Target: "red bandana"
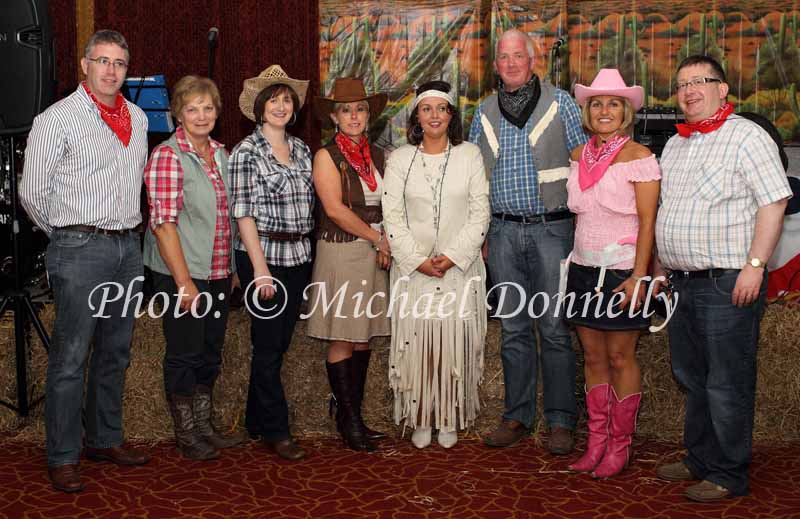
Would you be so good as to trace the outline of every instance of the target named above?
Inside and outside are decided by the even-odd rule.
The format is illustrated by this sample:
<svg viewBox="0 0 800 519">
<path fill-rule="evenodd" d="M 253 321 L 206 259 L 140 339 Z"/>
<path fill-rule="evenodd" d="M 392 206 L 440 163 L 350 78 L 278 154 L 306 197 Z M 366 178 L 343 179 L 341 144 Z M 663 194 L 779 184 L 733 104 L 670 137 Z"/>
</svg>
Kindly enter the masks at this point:
<svg viewBox="0 0 800 519">
<path fill-rule="evenodd" d="M 124 98 L 121 93 L 117 93 L 114 108 L 110 107 L 99 101 L 93 93 L 88 88 L 84 81 L 82 84 L 86 92 L 98 108 L 100 112 L 101 117 L 120 140 L 126 148 L 129 144 L 132 132 L 131 120 L 131 116 Z"/>
<path fill-rule="evenodd" d="M 362 135 L 360 142 L 357 144 L 340 132 L 337 132 L 335 136 L 335 142 L 347 161 L 364 181 L 369 189 L 374 192 L 377 188 L 377 183 L 374 172 L 371 166 L 371 156 L 369 143 L 366 136 Z"/>
<path fill-rule="evenodd" d="M 682 137 L 687 138 L 695 131 L 702 133 L 709 133 L 719 128 L 724 123 L 727 118 L 734 110 L 733 106 L 729 101 L 722 106 L 710 117 L 701 121 L 695 123 L 675 124 L 678 134 Z"/>
<path fill-rule="evenodd" d="M 596 147 L 598 142 L 598 138 L 595 134 L 584 147 L 581 156 L 579 163 L 579 185 L 582 191 L 586 190 L 601 179 L 614 159 L 630 139 L 630 136 L 624 136 L 616 135 L 610 139 L 600 147 Z"/>
</svg>

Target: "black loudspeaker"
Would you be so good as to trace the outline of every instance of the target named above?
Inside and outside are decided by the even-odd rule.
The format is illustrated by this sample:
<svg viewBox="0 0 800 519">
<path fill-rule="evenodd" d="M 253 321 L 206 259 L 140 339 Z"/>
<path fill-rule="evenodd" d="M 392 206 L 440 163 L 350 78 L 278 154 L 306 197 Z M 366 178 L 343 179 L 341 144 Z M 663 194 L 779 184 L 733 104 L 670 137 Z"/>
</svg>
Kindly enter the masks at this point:
<svg viewBox="0 0 800 519">
<path fill-rule="evenodd" d="M 5 135 L 25 132 L 29 129 L 35 116 L 48 106 L 52 100 L 55 81 L 55 62 L 52 33 L 48 15 L 47 0 L 0 0 L 0 62 L 2 69 L 0 76 L 0 135 Z"/>
<path fill-rule="evenodd" d="M 675 124 L 685 122 L 683 115 L 677 112 L 674 108 L 664 107 L 653 107 L 641 109 L 637 114 L 635 118 L 634 137 L 635 141 L 646 146 L 659 158 L 669 138 L 676 134 L 677 130 Z"/>
</svg>

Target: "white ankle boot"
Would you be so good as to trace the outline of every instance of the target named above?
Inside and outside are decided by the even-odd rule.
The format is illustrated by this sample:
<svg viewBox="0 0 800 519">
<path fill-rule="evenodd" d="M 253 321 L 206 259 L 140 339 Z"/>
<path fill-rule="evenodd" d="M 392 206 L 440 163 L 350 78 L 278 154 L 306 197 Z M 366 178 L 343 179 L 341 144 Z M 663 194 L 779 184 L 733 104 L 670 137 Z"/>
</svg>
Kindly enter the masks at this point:
<svg viewBox="0 0 800 519">
<path fill-rule="evenodd" d="M 413 432 L 411 440 L 415 447 L 421 449 L 429 446 L 431 442 L 432 436 L 432 431 L 431 427 L 417 427 Z"/>
<path fill-rule="evenodd" d="M 457 442 L 458 438 L 456 430 L 448 430 L 450 431 L 439 430 L 437 437 L 437 441 L 439 445 L 446 449 L 453 447 Z"/>
</svg>

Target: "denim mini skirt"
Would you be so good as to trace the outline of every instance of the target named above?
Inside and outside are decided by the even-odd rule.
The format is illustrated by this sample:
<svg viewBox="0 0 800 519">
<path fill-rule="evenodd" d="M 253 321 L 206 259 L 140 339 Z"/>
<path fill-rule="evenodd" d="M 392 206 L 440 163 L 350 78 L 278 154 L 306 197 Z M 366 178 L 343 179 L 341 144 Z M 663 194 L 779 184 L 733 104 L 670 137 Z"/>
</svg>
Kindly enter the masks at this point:
<svg viewBox="0 0 800 519">
<path fill-rule="evenodd" d="M 598 292 L 596 288 L 600 275 L 601 267 L 592 267 L 571 263 L 569 267 L 564 305 L 562 312 L 566 322 L 573 325 L 608 331 L 643 330 L 649 327 L 650 319 L 644 317 L 642 307 L 632 313 L 630 305 L 623 310 L 617 302 L 620 296 L 611 301 L 615 294 L 613 290 L 632 275 L 632 270 L 606 269 L 603 285 Z M 648 287 L 648 283 L 642 283 L 640 289 L 646 291 Z"/>
</svg>

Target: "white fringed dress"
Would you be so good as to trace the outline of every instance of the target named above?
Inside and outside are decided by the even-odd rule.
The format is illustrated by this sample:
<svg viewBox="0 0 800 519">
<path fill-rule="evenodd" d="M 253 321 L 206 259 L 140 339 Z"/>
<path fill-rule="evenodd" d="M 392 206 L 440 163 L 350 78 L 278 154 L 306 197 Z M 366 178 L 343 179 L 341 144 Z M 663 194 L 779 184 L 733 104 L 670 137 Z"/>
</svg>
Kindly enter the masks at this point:
<svg viewBox="0 0 800 519">
<path fill-rule="evenodd" d="M 485 268 L 480 253 L 490 219 L 488 192 L 489 188 L 478 146 L 465 142 L 439 155 L 429 155 L 409 145 L 397 149 L 390 156 L 386 167 L 383 203 L 384 223 L 392 250 L 390 317 L 392 329 L 389 381 L 394 394 L 394 419 L 411 427 L 433 427 L 449 431 L 470 426 L 476 417 L 480 406 L 478 390 L 484 367 L 484 345 L 487 323 L 485 300 Z M 441 278 L 429 277 L 415 270 L 423 261 L 438 254 L 446 255 L 456 264 Z"/>
</svg>

